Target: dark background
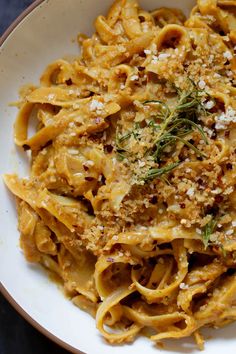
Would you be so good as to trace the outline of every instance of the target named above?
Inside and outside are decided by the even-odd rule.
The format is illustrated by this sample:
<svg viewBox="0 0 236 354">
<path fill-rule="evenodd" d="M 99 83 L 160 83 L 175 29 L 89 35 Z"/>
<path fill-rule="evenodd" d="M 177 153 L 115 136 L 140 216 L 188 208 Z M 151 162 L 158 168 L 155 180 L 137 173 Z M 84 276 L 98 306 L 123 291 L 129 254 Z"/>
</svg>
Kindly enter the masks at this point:
<svg viewBox="0 0 236 354">
<path fill-rule="evenodd" d="M 0 293 L 0 354 L 67 354 L 68 352 L 59 347 L 38 332 L 22 318 L 18 314 L 8 303 Z M 32 0 L 0 0 L 0 37 L 6 29 L 21 12 L 33 2 Z"/>
</svg>

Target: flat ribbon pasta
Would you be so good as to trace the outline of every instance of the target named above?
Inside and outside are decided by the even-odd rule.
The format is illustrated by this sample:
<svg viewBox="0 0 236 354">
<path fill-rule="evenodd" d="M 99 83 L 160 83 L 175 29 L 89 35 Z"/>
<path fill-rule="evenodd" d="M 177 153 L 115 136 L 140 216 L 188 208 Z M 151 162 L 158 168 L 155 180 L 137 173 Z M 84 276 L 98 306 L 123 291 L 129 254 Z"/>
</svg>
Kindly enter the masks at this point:
<svg viewBox="0 0 236 354">
<path fill-rule="evenodd" d="M 14 104 L 19 108 L 14 127 L 14 138 L 17 148 L 26 150 L 31 161 L 29 177 L 21 178 L 14 174 L 4 176 L 5 184 L 16 198 L 21 247 L 27 261 L 41 264 L 61 283 L 66 294 L 78 308 L 95 317 L 97 329 L 109 343 L 118 344 L 132 341 L 141 333 L 156 342 L 166 339 L 192 336 L 200 350 L 204 348 L 204 339 L 200 331 L 205 326 L 223 326 L 236 320 L 236 125 L 236 60 L 235 56 L 236 34 L 236 0 L 197 0 L 187 19 L 180 9 L 163 7 L 149 11 L 142 9 L 136 0 L 115 0 L 107 14 L 100 14 L 95 21 L 95 32 L 90 38 L 84 34 L 78 34 L 78 42 L 81 46 L 81 55 L 70 59 L 58 59 L 47 66 L 41 76 L 39 86 L 27 85 L 20 90 L 20 101 Z"/>
</svg>

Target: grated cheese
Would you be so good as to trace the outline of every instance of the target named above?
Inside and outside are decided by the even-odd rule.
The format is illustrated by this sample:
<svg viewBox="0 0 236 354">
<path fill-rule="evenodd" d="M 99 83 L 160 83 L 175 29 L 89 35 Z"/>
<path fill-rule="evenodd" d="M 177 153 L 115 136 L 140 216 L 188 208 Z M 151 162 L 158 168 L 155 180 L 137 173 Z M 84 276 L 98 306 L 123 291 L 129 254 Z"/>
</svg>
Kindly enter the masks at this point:
<svg viewBox="0 0 236 354">
<path fill-rule="evenodd" d="M 204 89 L 206 86 L 206 84 L 204 80 L 200 80 L 198 83 L 198 85 L 200 89 Z"/>
<path fill-rule="evenodd" d="M 90 104 L 90 109 L 91 111 L 102 110 L 104 106 L 104 104 L 94 99 L 93 99 Z"/>
<path fill-rule="evenodd" d="M 233 57 L 232 53 L 230 51 L 226 51 L 223 53 L 223 57 L 229 60 L 231 60 Z"/>
<path fill-rule="evenodd" d="M 193 187 L 192 187 L 188 189 L 186 194 L 191 197 L 194 195 L 195 191 Z"/>
</svg>

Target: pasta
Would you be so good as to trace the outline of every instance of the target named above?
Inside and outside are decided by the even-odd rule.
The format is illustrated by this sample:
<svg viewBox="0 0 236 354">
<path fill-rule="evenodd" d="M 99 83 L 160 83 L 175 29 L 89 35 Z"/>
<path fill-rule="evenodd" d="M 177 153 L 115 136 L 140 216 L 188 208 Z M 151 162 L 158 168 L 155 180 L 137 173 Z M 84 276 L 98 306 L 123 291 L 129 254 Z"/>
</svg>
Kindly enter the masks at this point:
<svg viewBox="0 0 236 354">
<path fill-rule="evenodd" d="M 39 86 L 26 86 L 20 91 L 19 111 L 14 128 L 15 144 L 31 155 L 31 169 L 29 178 L 20 178 L 16 175 L 5 175 L 4 180 L 11 192 L 16 195 L 21 246 L 28 261 L 41 264 L 59 277 L 66 293 L 75 305 L 95 316 L 98 329 L 109 343 L 123 343 L 133 341 L 138 333 L 145 333 L 155 342 L 165 339 L 193 336 L 199 348 L 203 350 L 204 340 L 200 331 L 205 326 L 222 326 L 236 320 L 236 56 L 236 0 L 198 0 L 188 19 L 179 9 L 162 8 L 149 12 L 140 8 L 136 0 L 116 0 L 106 16 L 98 16 L 95 22 L 96 33 L 90 38 L 79 34 L 78 41 L 82 48 L 81 56 L 71 61 L 60 59 L 49 65 L 43 74 Z M 30 137 L 29 128 L 34 120 L 38 123 L 36 131 Z"/>
</svg>

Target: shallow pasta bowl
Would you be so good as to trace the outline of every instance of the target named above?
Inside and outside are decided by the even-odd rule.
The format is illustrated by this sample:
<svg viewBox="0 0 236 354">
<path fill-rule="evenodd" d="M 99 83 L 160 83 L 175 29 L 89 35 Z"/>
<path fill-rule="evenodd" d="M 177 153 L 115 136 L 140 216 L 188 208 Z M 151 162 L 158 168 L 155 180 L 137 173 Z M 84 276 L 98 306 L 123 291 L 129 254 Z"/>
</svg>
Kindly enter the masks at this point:
<svg viewBox="0 0 236 354">
<path fill-rule="evenodd" d="M 108 0 L 99 1 L 93 0 L 39 0 L 34 3 L 8 30 L 0 42 L 0 85 L 1 149 L 0 166 L 1 174 L 14 172 L 23 175 L 27 174 L 29 162 L 13 144 L 13 123 L 17 112 L 15 108 L 9 107 L 9 102 L 16 101 L 19 87 L 27 83 L 38 83 L 38 79 L 46 66 L 55 59 L 78 54 L 78 50 L 75 41 L 78 32 L 89 34 L 93 32 L 93 21 L 98 14 L 105 14 L 112 1 Z M 66 299 L 55 283 L 51 282 L 44 271 L 39 267 L 27 264 L 19 246 L 19 238 L 14 201 L 1 180 L 0 185 L 1 206 L 0 211 L 0 219 L 2 227 L 0 237 L 0 276 L 2 292 L 15 308 L 32 324 L 50 338 L 74 353 L 103 354 L 130 353 L 146 351 L 151 354 L 157 352 L 157 347 L 146 338 L 138 338 L 133 344 L 112 347 L 105 342 L 96 329 L 94 320 L 87 314 L 81 311 Z M 205 354 L 220 353 L 226 348 L 229 354 L 235 352 L 236 342 L 235 334 L 236 330 L 236 325 L 232 325 L 213 332 L 205 331 L 213 337 L 206 345 Z M 195 2 L 191 0 L 143 0 L 139 3 L 146 9 L 152 9 L 162 6 L 178 7 L 188 13 Z M 172 341 L 165 344 L 166 353 L 198 353 L 191 338 L 178 341 Z"/>
</svg>

